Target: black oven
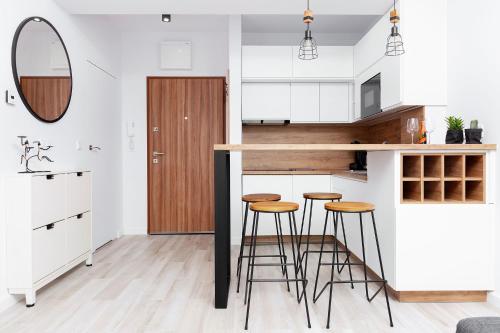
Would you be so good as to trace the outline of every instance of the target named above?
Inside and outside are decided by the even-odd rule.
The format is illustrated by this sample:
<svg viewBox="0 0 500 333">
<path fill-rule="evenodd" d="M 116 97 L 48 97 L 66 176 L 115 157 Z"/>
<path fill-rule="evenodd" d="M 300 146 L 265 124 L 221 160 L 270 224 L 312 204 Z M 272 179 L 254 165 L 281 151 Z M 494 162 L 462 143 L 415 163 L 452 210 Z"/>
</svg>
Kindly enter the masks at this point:
<svg viewBox="0 0 500 333">
<path fill-rule="evenodd" d="M 365 82 L 361 86 L 361 117 L 365 118 L 381 112 L 381 74 L 379 73 Z"/>
</svg>

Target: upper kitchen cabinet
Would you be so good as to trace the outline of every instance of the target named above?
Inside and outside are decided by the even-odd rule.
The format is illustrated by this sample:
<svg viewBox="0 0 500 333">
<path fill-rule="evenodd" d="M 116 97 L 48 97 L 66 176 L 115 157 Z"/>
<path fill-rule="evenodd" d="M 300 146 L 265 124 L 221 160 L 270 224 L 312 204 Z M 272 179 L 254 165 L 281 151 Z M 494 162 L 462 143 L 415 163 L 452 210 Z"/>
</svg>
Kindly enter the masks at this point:
<svg viewBox="0 0 500 333">
<path fill-rule="evenodd" d="M 288 78 L 292 77 L 292 46 L 242 46 L 242 78 Z"/>
<path fill-rule="evenodd" d="M 320 122 L 333 123 L 349 122 L 350 118 L 349 116 L 352 103 L 352 84 L 346 83 L 320 83 Z"/>
<path fill-rule="evenodd" d="M 287 79 L 291 80 L 296 79 L 299 81 L 302 79 L 333 79 L 341 81 L 351 81 L 354 75 L 353 62 L 353 46 L 319 46 L 318 49 L 320 55 L 318 59 L 307 61 L 298 59 L 298 47 L 286 46 L 242 46 L 242 76 L 243 80 L 250 79 L 249 81 L 259 81 L 259 79 Z"/>
<path fill-rule="evenodd" d="M 291 83 L 291 122 L 298 123 L 312 123 L 320 121 L 320 83 Z"/>
<path fill-rule="evenodd" d="M 297 47 L 293 47 L 293 78 L 331 78 L 352 80 L 353 76 L 353 47 L 349 46 L 318 46 L 318 52 L 319 56 L 316 60 L 305 61 L 298 58 L 299 48 Z"/>
<path fill-rule="evenodd" d="M 413 106 L 443 106 L 447 104 L 447 51 L 446 44 L 447 28 L 446 15 L 446 0 L 422 0 L 418 1 L 404 1 L 397 4 L 401 17 L 400 32 L 403 37 L 406 53 L 399 57 L 385 57 L 385 47 L 391 26 L 388 13 L 354 46 L 355 102 L 354 120 L 359 118 L 361 101 L 360 90 L 361 84 L 377 74 L 381 73 L 381 108 L 385 111 L 395 109 L 403 109 Z M 431 36 L 440 36 L 435 39 Z"/>
<path fill-rule="evenodd" d="M 261 82 L 257 83 L 242 83 L 242 120 L 290 120 L 291 101 L 290 83 L 266 83 Z"/>
</svg>

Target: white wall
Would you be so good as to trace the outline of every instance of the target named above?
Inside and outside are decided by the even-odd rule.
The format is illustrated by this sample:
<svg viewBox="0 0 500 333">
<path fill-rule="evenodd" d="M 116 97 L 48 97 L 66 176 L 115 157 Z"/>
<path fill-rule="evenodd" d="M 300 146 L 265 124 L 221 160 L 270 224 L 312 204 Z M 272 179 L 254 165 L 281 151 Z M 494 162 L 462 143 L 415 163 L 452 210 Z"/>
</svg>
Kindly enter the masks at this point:
<svg viewBox="0 0 500 333">
<path fill-rule="evenodd" d="M 121 95 L 123 119 L 122 123 L 123 157 L 123 229 L 125 234 L 147 234 L 147 108 L 146 77 L 151 76 L 226 76 L 228 65 L 228 49 L 227 32 L 216 31 L 202 32 L 203 28 L 200 27 L 200 32 L 163 32 L 143 30 L 129 31 L 123 31 L 121 35 L 121 47 L 122 85 Z M 160 70 L 160 42 L 169 40 L 187 40 L 192 42 L 192 70 L 173 71 L 169 70 Z M 126 122 L 135 122 L 134 150 L 130 149 L 128 144 L 129 140 L 126 134 Z"/>
<path fill-rule="evenodd" d="M 28 16 L 42 16 L 53 23 L 64 39 L 72 62 L 74 79 L 73 86 L 73 97 L 68 111 L 62 120 L 54 124 L 46 124 L 35 119 L 25 108 L 17 95 L 17 104 L 13 106 L 7 105 L 2 98 L 0 102 L 1 121 L 0 126 L 0 175 L 10 174 L 20 170 L 20 150 L 17 135 L 27 135 L 31 140 L 40 138 L 43 142 L 56 146 L 49 154 L 55 160 L 55 164 L 44 164 L 42 168 L 57 169 L 92 169 L 94 177 L 93 187 L 94 247 L 116 236 L 120 226 L 121 216 L 121 160 L 119 82 L 89 64 L 88 59 L 114 73 L 119 73 L 119 65 L 115 61 L 118 52 L 108 26 L 101 19 L 70 16 L 50 0 L 1 0 L 0 5 L 0 21 L 2 25 L 0 32 L 0 89 L 2 93 L 7 89 L 16 91 L 11 70 L 10 47 L 14 33 L 19 23 Z M 12 303 L 15 299 L 7 294 L 5 288 L 5 278 L 4 227 L 2 200 L 0 200 L 0 292 L 0 309 Z M 99 153 L 89 152 L 86 148 L 91 143 L 102 147 L 103 151 Z M 78 139 L 84 148 L 80 151 L 75 150 L 75 143 Z"/>
<path fill-rule="evenodd" d="M 500 100 L 498 96 L 500 89 L 499 81 L 500 73 L 500 48 L 497 35 L 500 30 L 500 22 L 497 17 L 497 13 L 500 12 L 500 2 L 493 0 L 479 0 L 475 1 L 459 0 L 448 1 L 448 99 L 449 103 L 448 114 L 463 116 L 468 127 L 470 120 L 477 119 L 485 126 L 485 143 L 500 143 Z M 500 266 L 499 262 L 500 254 L 500 226 L 498 222 L 500 215 L 500 210 L 498 198 L 499 191 L 497 191 L 496 257 L 496 291 L 490 294 L 490 300 L 500 306 Z M 497 156 L 496 173 L 500 176 L 500 162 Z M 497 189 L 499 184 L 487 184 Z M 475 221 L 471 221 L 472 229 Z"/>
</svg>

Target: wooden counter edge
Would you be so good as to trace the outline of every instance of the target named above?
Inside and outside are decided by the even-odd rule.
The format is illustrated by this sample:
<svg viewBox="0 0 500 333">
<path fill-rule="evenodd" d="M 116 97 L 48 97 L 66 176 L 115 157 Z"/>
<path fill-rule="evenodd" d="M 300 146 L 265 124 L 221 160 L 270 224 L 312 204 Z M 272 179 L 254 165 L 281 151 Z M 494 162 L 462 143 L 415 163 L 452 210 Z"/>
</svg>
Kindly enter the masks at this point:
<svg viewBox="0 0 500 333">
<path fill-rule="evenodd" d="M 410 144 L 218 144 L 214 146 L 214 150 L 233 151 L 302 151 L 388 151 L 395 151 L 399 150 L 406 151 L 431 151 L 435 150 L 456 151 L 493 151 L 497 149 L 497 144 L 447 144 L 426 145 Z"/>
</svg>

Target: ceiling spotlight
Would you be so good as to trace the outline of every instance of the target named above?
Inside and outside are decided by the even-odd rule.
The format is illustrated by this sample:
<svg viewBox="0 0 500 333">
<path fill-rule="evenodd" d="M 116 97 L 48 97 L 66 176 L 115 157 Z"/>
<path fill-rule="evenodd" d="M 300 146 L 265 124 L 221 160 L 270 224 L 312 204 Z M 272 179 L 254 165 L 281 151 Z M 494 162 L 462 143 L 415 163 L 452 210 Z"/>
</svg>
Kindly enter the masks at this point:
<svg viewBox="0 0 500 333">
<path fill-rule="evenodd" d="M 162 22 L 171 22 L 171 14 L 162 14 Z"/>
<path fill-rule="evenodd" d="M 34 16 L 33 21 L 37 22 L 41 22 L 42 21 L 40 17 L 35 17 Z"/>
</svg>

